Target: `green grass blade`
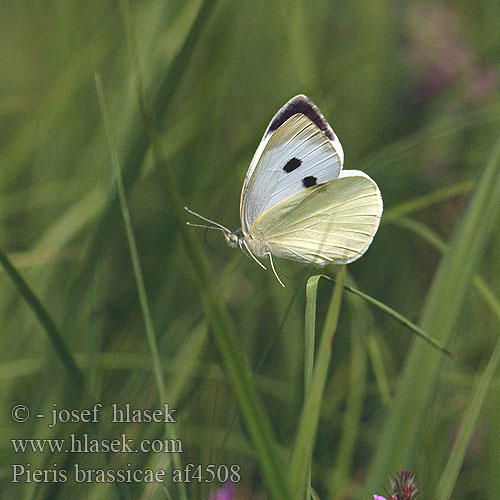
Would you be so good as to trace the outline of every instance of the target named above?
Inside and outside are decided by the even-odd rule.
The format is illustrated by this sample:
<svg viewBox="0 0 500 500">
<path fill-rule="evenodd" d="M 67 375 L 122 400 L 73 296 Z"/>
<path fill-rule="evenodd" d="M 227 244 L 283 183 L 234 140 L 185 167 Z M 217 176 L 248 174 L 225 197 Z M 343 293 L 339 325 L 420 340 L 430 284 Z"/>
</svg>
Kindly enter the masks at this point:
<svg viewBox="0 0 500 500">
<path fill-rule="evenodd" d="M 151 318 L 147 296 L 136 244 L 132 226 L 132 223 L 121 175 L 117 151 L 114 142 L 101 79 L 100 75 L 96 73 L 95 78 L 97 92 L 101 109 L 104 127 L 107 138 L 111 156 L 111 163 L 116 184 L 122 214 L 126 232 L 140 303 L 144 319 L 147 338 L 153 362 L 153 370 L 161 400 L 166 401 L 166 391 L 153 324 Z"/>
<path fill-rule="evenodd" d="M 488 240 L 499 208 L 500 188 L 500 140 L 496 141 L 489 160 L 473 193 L 470 201 L 455 231 L 450 245 L 441 262 L 426 300 L 420 323 L 421 328 L 444 345 L 448 343 L 457 324 L 472 275 Z M 380 488 L 387 474 L 393 470 L 410 466 L 423 415 L 436 386 L 441 360 L 437 352 L 431 352 L 419 343 L 414 343 L 411 349 L 395 396 L 394 403 L 387 417 L 367 479 L 366 496 Z"/>
<path fill-rule="evenodd" d="M 416 234 L 442 253 L 446 250 L 446 243 L 425 225 L 419 222 L 407 217 L 399 217 L 390 221 L 391 223 L 407 229 L 412 232 Z"/>
<path fill-rule="evenodd" d="M 367 337 L 367 346 L 368 352 L 376 382 L 383 405 L 387 407 L 391 404 L 392 400 L 388 378 L 384 366 L 383 356 L 379 345 L 378 336 L 378 332 L 371 331 Z"/>
<path fill-rule="evenodd" d="M 351 295 L 347 301 L 350 310 L 351 332 L 351 365 L 348 390 L 345 410 L 343 416 L 341 436 L 331 479 L 331 490 L 333 498 L 343 498 L 342 491 L 349 480 L 358 434 L 361 427 L 361 422 L 366 385 L 367 367 L 367 359 L 365 343 L 366 335 L 370 328 L 370 318 L 366 303 L 359 298 Z"/>
<path fill-rule="evenodd" d="M 467 193 L 473 189 L 474 183 L 470 180 L 451 186 L 437 190 L 425 195 L 410 200 L 388 209 L 384 214 L 384 222 L 386 222 L 390 219 L 397 218 L 415 211 L 420 210 L 462 194 Z"/>
<path fill-rule="evenodd" d="M 74 383 L 80 390 L 84 388 L 85 384 L 84 376 L 80 369 L 77 365 L 71 353 L 63 339 L 63 337 L 52 317 L 32 290 L 21 275 L 16 270 L 5 253 L 0 249 L 0 263 L 9 277 L 34 313 L 45 330 L 57 353 L 61 361 Z"/>
<path fill-rule="evenodd" d="M 306 490 L 309 487 L 307 483 L 318 424 L 322 399 L 332 351 L 332 344 L 336 330 L 339 316 L 342 296 L 342 287 L 345 274 L 345 266 L 340 266 L 337 279 L 326 317 L 309 390 L 306 396 L 304 405 L 298 428 L 289 469 L 292 490 L 295 494 L 294 498 L 304 498 Z M 316 286 L 320 277 L 312 277 L 316 279 Z M 310 292 L 312 288 L 305 288 Z"/>
<path fill-rule="evenodd" d="M 314 363 L 316 320 L 316 311 L 317 291 L 321 275 L 311 276 L 306 283 L 306 305 L 305 314 L 304 337 L 304 397 L 307 397 L 310 387 L 313 373 Z M 312 464 L 310 460 L 306 467 L 306 489 L 305 498 L 308 499 L 311 497 L 311 470 Z"/>
<path fill-rule="evenodd" d="M 147 339 L 153 364 L 153 370 L 161 404 L 168 401 L 158 348 L 143 276 L 129 210 L 122 178 L 117 151 L 115 145 L 100 74 L 95 74 L 95 82 L 106 135 L 111 156 L 111 164 L 117 188 L 120 205 L 126 232 L 141 308 L 144 320 Z M 172 426 L 165 425 L 165 433 L 169 439 L 178 439 Z M 172 460 L 176 469 L 182 468 L 179 453 L 173 453 Z M 181 500 L 187 500 L 185 485 L 181 482 L 179 486 Z"/>
<path fill-rule="evenodd" d="M 322 275 L 315 275 L 308 279 L 306 286 L 306 299 L 305 322 L 304 353 L 304 385 L 305 389 L 304 394 L 307 394 L 308 390 L 309 390 L 312 377 L 314 362 L 315 333 L 316 325 L 316 308 L 317 292 L 319 281 Z"/>
<path fill-rule="evenodd" d="M 447 356 L 460 364 L 470 370 L 473 371 L 471 367 L 466 362 L 444 346 L 444 345 L 430 335 L 420 327 L 393 309 L 368 295 L 348 285 L 344 285 L 344 289 L 364 299 L 368 302 L 374 305 L 387 314 L 396 320 L 401 323 L 411 331 L 435 348 Z"/>
<path fill-rule="evenodd" d="M 500 340 L 498 340 L 493 353 L 474 393 L 474 397 L 466 414 L 461 428 L 457 438 L 451 451 L 449 459 L 440 480 L 434 496 L 437 500 L 447 500 L 451 498 L 454 486 L 465 458 L 466 453 L 481 412 L 487 394 L 493 380 L 496 371 L 500 362 Z M 497 311 L 497 315 L 500 321 L 500 311 Z"/>
</svg>

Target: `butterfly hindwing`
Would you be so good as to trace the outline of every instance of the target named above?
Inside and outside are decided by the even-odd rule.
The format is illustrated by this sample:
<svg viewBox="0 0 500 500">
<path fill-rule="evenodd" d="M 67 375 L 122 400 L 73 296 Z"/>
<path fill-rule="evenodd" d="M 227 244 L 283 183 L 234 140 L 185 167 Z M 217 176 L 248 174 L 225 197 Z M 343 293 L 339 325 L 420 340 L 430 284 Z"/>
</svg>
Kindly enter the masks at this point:
<svg viewBox="0 0 500 500">
<path fill-rule="evenodd" d="M 378 227 L 382 212 L 382 200 L 380 192 L 374 181 L 363 172 L 352 170 L 348 170 L 341 173 L 339 177 L 330 181 L 302 191 L 283 200 L 256 220 L 251 228 L 250 237 L 255 241 L 264 242 L 273 255 L 302 262 L 322 265 L 330 263 L 338 264 L 351 262 L 361 256 L 369 246 Z"/>
<path fill-rule="evenodd" d="M 259 216 L 286 198 L 307 188 L 337 178 L 342 168 L 343 152 L 340 143 L 327 122 L 313 103 L 306 96 L 300 95 L 292 99 L 280 109 L 269 125 L 249 167 L 242 190 L 240 206 L 240 213 L 243 233 L 248 235 L 252 225 Z"/>
</svg>

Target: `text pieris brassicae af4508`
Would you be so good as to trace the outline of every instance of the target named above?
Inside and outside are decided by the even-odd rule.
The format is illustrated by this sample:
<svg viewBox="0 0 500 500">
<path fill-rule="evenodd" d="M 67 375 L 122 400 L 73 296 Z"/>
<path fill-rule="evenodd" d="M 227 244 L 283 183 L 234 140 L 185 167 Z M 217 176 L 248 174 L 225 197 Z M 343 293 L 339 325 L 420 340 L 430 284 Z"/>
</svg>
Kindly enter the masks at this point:
<svg viewBox="0 0 500 500">
<path fill-rule="evenodd" d="M 241 228 L 234 232 L 186 208 L 188 212 L 201 218 L 214 226 L 201 226 L 221 230 L 230 246 L 240 248 L 266 270 L 259 257 L 269 258 L 270 266 L 279 283 L 284 286 L 276 272 L 272 256 L 289 259 L 306 264 L 324 265 L 350 263 L 363 255 L 371 243 L 380 223 L 383 207 L 381 193 L 376 183 L 366 174 L 357 170 L 342 170 L 344 156 L 341 144 L 330 126 L 314 103 L 304 95 L 298 95 L 290 100 L 276 113 L 265 132 L 251 162 L 243 184 L 240 201 Z"/>
</svg>

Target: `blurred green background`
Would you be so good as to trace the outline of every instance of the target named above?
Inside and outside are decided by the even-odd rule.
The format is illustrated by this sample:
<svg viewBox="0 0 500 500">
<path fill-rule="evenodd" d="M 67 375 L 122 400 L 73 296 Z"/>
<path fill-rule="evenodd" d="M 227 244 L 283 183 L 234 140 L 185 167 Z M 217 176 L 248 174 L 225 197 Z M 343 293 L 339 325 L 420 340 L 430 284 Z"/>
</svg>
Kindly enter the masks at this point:
<svg viewBox="0 0 500 500">
<path fill-rule="evenodd" d="M 0 481 L 0 499 L 79 498 L 182 498 L 176 485 L 27 482 L 12 483 L 12 464 L 31 464 L 31 469 L 70 468 L 75 461 L 85 468 L 172 468 L 170 454 L 59 454 L 13 451 L 12 438 L 65 438 L 73 432 L 105 437 L 162 438 L 162 424 L 107 424 L 111 403 L 153 409 L 161 405 L 120 207 L 94 79 L 96 71 L 101 75 L 115 144 L 122 171 L 170 407 L 176 409 L 175 433 L 183 445 L 182 463 L 241 465 L 241 481 L 227 498 L 267 498 L 255 454 L 204 315 L 197 279 L 180 233 L 189 215 L 176 213 L 168 194 L 169 171 L 184 205 L 235 230 L 239 225 L 238 198 L 248 164 L 272 115 L 292 96 L 305 92 L 319 107 L 343 143 L 346 168 L 366 171 L 380 186 L 386 208 L 378 234 L 365 257 L 347 267 L 355 286 L 418 323 L 442 254 L 424 237 L 428 229 L 448 243 L 500 132 L 500 1 L 456 2 L 325 1 L 305 2 L 156 1 L 126 2 L 59 0 L 40 2 L 4 0 L 0 7 L 0 246 L 54 319 L 84 375 L 92 397 L 81 395 L 47 334 L 8 275 L 0 270 Z M 476 386 L 477 377 L 440 354 L 442 364 L 406 463 L 392 463 L 373 485 L 366 484 L 380 440 L 410 347 L 421 340 L 379 309 L 364 305 L 363 320 L 346 297 L 334 347 L 314 451 L 312 484 L 320 498 L 366 499 L 388 487 L 388 474 L 411 467 L 424 498 L 433 498 Z M 280 261 L 286 288 L 244 256 L 226 246 L 220 233 L 190 229 L 194 233 L 237 328 L 237 343 L 247 358 L 286 466 L 303 402 L 305 280 L 318 270 Z M 453 491 L 453 499 L 497 499 L 500 492 L 499 376 L 491 383 Z M 482 374 L 498 338 L 498 320 L 471 284 L 452 333 L 450 348 Z M 103 422 L 85 429 L 72 422 L 49 429 L 46 421 L 32 416 L 54 408 L 91 408 L 95 402 L 103 403 Z M 500 231 L 492 230 L 477 267 L 495 296 L 500 296 Z M 214 498 L 216 483 L 186 483 L 186 498 Z M 27 404 L 33 413 L 25 424 L 13 422 L 10 411 L 17 404 Z M 318 321 L 322 323 L 332 286 L 324 284 L 318 300 Z"/>
</svg>

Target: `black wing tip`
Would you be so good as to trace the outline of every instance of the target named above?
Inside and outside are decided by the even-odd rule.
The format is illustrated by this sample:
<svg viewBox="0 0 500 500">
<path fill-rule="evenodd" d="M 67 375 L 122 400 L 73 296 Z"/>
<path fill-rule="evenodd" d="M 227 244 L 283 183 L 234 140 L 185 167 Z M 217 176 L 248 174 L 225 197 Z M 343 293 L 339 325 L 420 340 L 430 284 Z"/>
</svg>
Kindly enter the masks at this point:
<svg viewBox="0 0 500 500">
<path fill-rule="evenodd" d="M 296 114 L 303 114 L 313 122 L 331 142 L 337 139 L 332 129 L 327 121 L 313 102 L 308 97 L 303 94 L 298 94 L 287 102 L 276 114 L 270 124 L 268 129 L 268 133 L 271 133 L 278 129 L 282 124 L 292 116 Z"/>
</svg>

